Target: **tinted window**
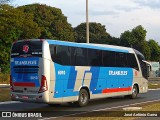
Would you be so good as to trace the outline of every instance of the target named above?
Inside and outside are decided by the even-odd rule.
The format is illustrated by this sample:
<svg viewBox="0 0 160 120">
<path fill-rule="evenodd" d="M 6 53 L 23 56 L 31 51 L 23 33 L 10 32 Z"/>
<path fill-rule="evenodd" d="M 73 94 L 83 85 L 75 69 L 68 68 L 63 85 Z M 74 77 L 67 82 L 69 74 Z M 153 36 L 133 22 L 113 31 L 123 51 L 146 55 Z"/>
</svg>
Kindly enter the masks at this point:
<svg viewBox="0 0 160 120">
<path fill-rule="evenodd" d="M 57 61 L 56 58 L 56 45 L 52 45 L 48 46 L 50 47 L 50 52 L 52 60 L 53 61 Z"/>
<path fill-rule="evenodd" d="M 53 61 L 57 63 L 62 65 L 77 66 L 97 66 L 114 67 L 128 67 L 133 68 L 139 70 L 138 68 L 138 64 L 137 62 L 134 54 L 117 52 L 109 51 L 104 51 L 93 49 L 89 49 L 77 47 L 64 46 L 60 45 L 50 45 L 51 56 Z M 144 63 L 142 61 L 143 58 L 140 58 L 142 56 L 138 56 L 140 61 L 142 69 L 144 67 Z M 102 54 L 103 52 L 103 56 Z"/>
<path fill-rule="evenodd" d="M 146 78 L 148 77 L 147 66 L 145 62 L 142 61 L 145 60 L 144 56 L 138 54 L 137 56 L 140 63 L 141 68 L 143 77 Z"/>
<path fill-rule="evenodd" d="M 109 51 L 103 51 L 103 66 L 110 67 L 115 67 L 116 65 L 116 56 L 115 52 Z"/>
<path fill-rule="evenodd" d="M 64 65 L 70 65 L 70 60 L 71 54 L 69 49 L 71 49 L 69 47 L 65 46 L 59 46 L 61 45 L 58 46 L 54 45 L 50 45 L 51 57 L 54 62 Z"/>
<path fill-rule="evenodd" d="M 88 50 L 88 65 L 91 66 L 102 66 L 102 51 L 101 50 L 89 49 Z"/>
<path fill-rule="evenodd" d="M 118 52 L 116 54 L 116 66 L 119 67 L 128 67 L 127 58 L 126 53 L 122 53 Z"/>
<path fill-rule="evenodd" d="M 138 65 L 136 58 L 134 54 L 127 54 L 128 67 L 133 68 L 137 70 L 139 70 Z"/>
<path fill-rule="evenodd" d="M 80 47 L 74 48 L 76 47 L 71 47 L 72 54 L 71 57 L 71 65 L 74 66 L 88 66 L 87 57 L 87 49 L 83 48 L 78 48 Z"/>
<path fill-rule="evenodd" d="M 11 54 L 12 59 L 13 57 L 26 56 L 35 56 L 42 57 L 42 42 L 40 41 L 25 41 L 23 42 L 16 42 L 14 45 L 13 43 Z"/>
</svg>

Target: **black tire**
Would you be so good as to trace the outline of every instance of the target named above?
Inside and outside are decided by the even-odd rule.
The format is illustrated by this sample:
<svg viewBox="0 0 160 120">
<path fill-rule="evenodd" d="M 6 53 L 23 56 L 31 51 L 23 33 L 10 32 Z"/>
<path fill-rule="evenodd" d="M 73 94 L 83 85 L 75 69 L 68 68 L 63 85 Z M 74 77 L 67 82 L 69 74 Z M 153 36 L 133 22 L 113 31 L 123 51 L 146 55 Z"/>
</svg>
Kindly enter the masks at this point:
<svg viewBox="0 0 160 120">
<path fill-rule="evenodd" d="M 87 105 L 89 101 L 89 92 L 88 94 L 87 90 L 83 89 L 81 89 L 79 93 L 79 98 L 77 104 L 78 102 L 78 106 L 82 107 Z"/>
<path fill-rule="evenodd" d="M 130 96 L 131 99 L 133 99 L 137 98 L 138 93 L 138 89 L 136 85 L 134 85 L 132 89 L 132 94 Z"/>
</svg>

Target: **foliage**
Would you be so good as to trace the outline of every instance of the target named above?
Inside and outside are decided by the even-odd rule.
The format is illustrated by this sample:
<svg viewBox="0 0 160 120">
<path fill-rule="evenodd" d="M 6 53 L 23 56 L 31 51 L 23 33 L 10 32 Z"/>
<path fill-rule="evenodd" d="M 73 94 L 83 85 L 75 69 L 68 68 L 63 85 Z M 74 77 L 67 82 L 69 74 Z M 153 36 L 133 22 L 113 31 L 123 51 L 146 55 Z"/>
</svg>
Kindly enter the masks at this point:
<svg viewBox="0 0 160 120">
<path fill-rule="evenodd" d="M 125 32 L 121 34 L 120 39 L 120 45 L 128 47 L 132 47 L 132 48 L 136 49 L 144 54 L 147 60 L 151 59 L 150 58 L 151 52 L 150 54 L 150 49 L 146 40 L 146 35 L 147 31 L 140 25 L 134 28 L 130 31 L 125 31 Z"/>
<path fill-rule="evenodd" d="M 30 14 L 25 13 L 25 14 L 21 11 L 10 6 L 5 4 L 1 5 L 0 6 L 0 11 L 1 15 L 0 22 L 1 23 L 0 28 L 0 52 L 1 50 L 0 57 L 0 68 L 2 69 L 2 73 L 3 71 L 8 72 L 9 70 L 9 55 L 12 42 L 18 39 L 22 39 L 37 38 L 40 36 L 40 28 L 39 28 L 37 23 L 33 22 L 33 16 Z"/>
<path fill-rule="evenodd" d="M 90 43 L 94 43 L 105 44 L 109 43 L 109 39 L 112 37 L 106 32 L 105 26 L 100 24 L 101 23 L 97 23 L 93 22 L 94 23 L 89 23 L 89 29 L 90 39 Z M 75 33 L 76 42 L 83 43 L 87 42 L 86 41 L 86 23 L 81 23 L 81 24 L 74 28 L 76 35 Z"/>
<path fill-rule="evenodd" d="M 121 34 L 120 39 L 120 45 L 128 47 L 132 47 L 133 43 L 134 45 L 135 43 L 132 33 L 129 31 L 125 31 L 125 32 Z"/>
<path fill-rule="evenodd" d="M 110 45 L 115 45 L 120 46 L 120 38 L 110 36 L 112 37 L 108 40 Z"/>
<path fill-rule="evenodd" d="M 68 41 L 74 41 L 79 42 L 81 43 L 86 42 L 86 23 L 82 23 L 73 29 L 69 23 L 67 21 L 67 17 L 63 15 L 62 11 L 59 9 L 45 5 L 35 4 L 28 5 L 22 6 L 15 8 L 6 4 L 3 4 L 11 0 L 1 0 L 0 3 L 0 52 L 0 67 L 4 73 L 8 73 L 9 71 L 9 63 L 10 49 L 12 44 L 15 40 L 24 39 L 32 39 L 36 38 L 45 39 L 56 39 Z M 108 32 L 107 34 L 105 26 L 100 23 L 93 22 L 88 24 L 90 24 L 90 43 L 109 44 L 122 46 L 131 47 L 136 49 L 143 53 L 147 59 L 148 60 L 155 61 L 159 61 L 160 55 L 160 47 L 156 41 L 151 39 L 152 40 L 146 41 L 146 37 L 147 31 L 140 25 L 134 28 L 130 31 L 128 30 L 122 33 L 120 37 L 121 38 L 112 37 Z"/>
<path fill-rule="evenodd" d="M 104 26 L 99 23 L 90 23 L 90 43 L 108 44 L 115 45 L 123 46 L 127 47 L 131 47 L 141 52 L 145 56 L 148 61 L 151 57 L 152 58 L 151 60 L 155 60 L 157 61 L 159 56 L 158 47 L 159 49 L 158 42 L 156 47 L 156 44 L 155 46 L 156 50 L 151 47 L 152 45 L 149 41 L 149 44 L 146 40 L 146 37 L 147 31 L 140 25 L 134 28 L 130 31 L 128 30 L 121 34 L 120 38 L 112 37 L 106 31 L 105 26 Z M 76 42 L 85 43 L 86 41 L 86 23 L 81 23 L 81 24 L 74 28 L 76 35 L 75 33 Z M 152 52 L 152 57 L 151 55 Z"/>
<path fill-rule="evenodd" d="M 41 29 L 41 33 L 39 37 L 37 38 L 48 39 L 57 39 L 67 41 L 74 41 L 74 36 L 73 29 L 69 23 L 67 21 L 67 17 L 66 17 L 63 15 L 61 10 L 56 8 L 45 5 L 35 4 L 30 4 L 32 5 L 27 5 L 16 8 L 22 11 L 27 14 L 29 14 L 28 13 L 33 15 L 33 21 L 38 24 L 38 25 Z"/>
<path fill-rule="evenodd" d="M 160 59 L 160 47 L 156 41 L 152 39 L 151 38 L 148 42 L 148 44 L 150 48 L 151 52 L 151 56 L 150 60 L 153 61 L 159 61 Z"/>
<path fill-rule="evenodd" d="M 151 56 L 151 51 L 147 41 L 143 41 L 143 43 L 141 45 L 141 51 L 145 57 L 147 59 L 145 60 L 150 60 Z"/>
<path fill-rule="evenodd" d="M 5 84 L 3 83 L 8 84 L 9 84 L 10 80 L 10 74 L 6 73 L 2 74 L 4 73 L 0 73 L 0 84 Z"/>
<path fill-rule="evenodd" d="M 74 34 L 73 29 L 69 23 L 67 22 L 67 18 L 63 15 L 60 9 L 55 8 L 44 5 L 35 4 L 23 6 L 16 8 L 13 7 L 6 4 L 1 4 L 0 7 L 0 58 L 0 67 L 2 70 L 2 72 L 9 72 L 9 56 L 11 46 L 13 42 L 13 41 L 23 39 L 34 39 L 38 38 L 45 39 L 59 39 L 69 41 L 74 41 Z"/>
</svg>

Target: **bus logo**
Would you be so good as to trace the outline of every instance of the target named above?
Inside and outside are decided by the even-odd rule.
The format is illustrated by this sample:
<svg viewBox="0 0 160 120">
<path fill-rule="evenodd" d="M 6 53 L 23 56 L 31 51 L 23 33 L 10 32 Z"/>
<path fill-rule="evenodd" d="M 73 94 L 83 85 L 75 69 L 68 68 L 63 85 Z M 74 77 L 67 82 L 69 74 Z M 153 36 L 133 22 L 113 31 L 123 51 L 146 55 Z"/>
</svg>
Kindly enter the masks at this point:
<svg viewBox="0 0 160 120">
<path fill-rule="evenodd" d="M 24 45 L 23 48 L 23 52 L 26 53 L 28 52 L 29 48 L 29 46 L 28 45 Z"/>
</svg>

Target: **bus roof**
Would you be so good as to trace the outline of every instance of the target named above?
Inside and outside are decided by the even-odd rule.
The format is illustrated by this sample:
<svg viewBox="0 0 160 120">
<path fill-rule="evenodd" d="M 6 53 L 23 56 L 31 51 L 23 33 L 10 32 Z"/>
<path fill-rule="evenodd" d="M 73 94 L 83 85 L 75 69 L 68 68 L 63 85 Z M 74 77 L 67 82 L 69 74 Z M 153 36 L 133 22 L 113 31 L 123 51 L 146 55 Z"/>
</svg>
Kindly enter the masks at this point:
<svg viewBox="0 0 160 120">
<path fill-rule="evenodd" d="M 89 48 L 94 49 L 103 50 L 114 51 L 118 52 L 131 53 L 135 53 L 134 49 L 133 48 L 118 46 L 112 45 L 102 44 L 88 43 L 90 44 L 86 43 L 78 43 L 74 42 L 62 41 L 58 40 L 44 39 L 29 39 L 25 40 L 20 40 L 16 42 L 31 41 L 47 41 L 49 45 L 50 44 L 61 45 L 75 47 Z"/>
<path fill-rule="evenodd" d="M 50 40 L 46 39 L 46 41 L 50 44 L 62 45 L 67 46 L 77 47 L 88 48 L 94 49 L 105 50 L 114 51 L 118 52 L 131 53 L 135 53 L 133 49 L 128 47 L 116 46 L 112 45 L 102 44 L 88 43 L 90 44 L 86 43 L 82 43 L 70 42 L 66 41 L 68 42 L 64 41 L 54 40 Z"/>
</svg>

